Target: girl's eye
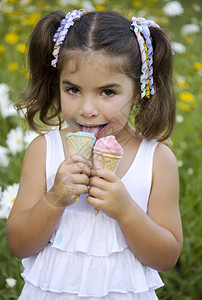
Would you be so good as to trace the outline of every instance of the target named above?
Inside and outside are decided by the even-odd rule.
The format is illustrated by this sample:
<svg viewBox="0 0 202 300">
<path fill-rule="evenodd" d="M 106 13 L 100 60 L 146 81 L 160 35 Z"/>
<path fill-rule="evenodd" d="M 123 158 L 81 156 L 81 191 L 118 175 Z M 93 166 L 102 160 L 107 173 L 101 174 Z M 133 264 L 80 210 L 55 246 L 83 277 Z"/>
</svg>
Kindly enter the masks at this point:
<svg viewBox="0 0 202 300">
<path fill-rule="evenodd" d="M 105 96 L 109 97 L 114 95 L 116 93 L 112 91 L 113 90 L 107 89 L 105 90 L 101 93 Z"/>
<path fill-rule="evenodd" d="M 75 87 L 71 87 L 73 88 L 68 88 L 67 91 L 69 94 L 73 95 L 78 93 L 79 91 L 79 89 Z"/>
</svg>

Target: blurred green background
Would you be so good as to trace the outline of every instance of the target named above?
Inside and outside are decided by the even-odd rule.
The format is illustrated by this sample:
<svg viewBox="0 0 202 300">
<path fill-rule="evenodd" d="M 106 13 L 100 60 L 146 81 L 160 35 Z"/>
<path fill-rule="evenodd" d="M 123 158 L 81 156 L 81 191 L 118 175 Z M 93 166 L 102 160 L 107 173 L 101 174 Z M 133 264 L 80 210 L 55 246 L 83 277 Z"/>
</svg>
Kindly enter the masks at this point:
<svg viewBox="0 0 202 300">
<path fill-rule="evenodd" d="M 202 61 L 202 36 L 201 32 L 202 22 L 202 5 L 201 0 L 162 1 L 158 0 L 144 0 L 140 1 L 124 0 L 81 0 L 47 0 L 43 1 L 35 0 L 0 0 L 0 143 L 0 299 L 18 299 L 23 283 L 20 274 L 22 269 L 20 260 L 13 257 L 8 250 L 5 233 L 6 219 L 15 197 L 19 182 L 20 169 L 25 149 L 34 135 L 25 125 L 23 121 L 12 108 L 12 104 L 18 100 L 18 93 L 24 89 L 27 83 L 27 75 L 25 53 L 26 55 L 26 41 L 34 26 L 41 17 L 53 10 L 62 10 L 66 12 L 73 9 L 84 8 L 88 11 L 95 10 L 116 10 L 130 18 L 134 15 L 153 19 L 162 27 L 167 30 L 173 42 L 175 67 L 174 74 L 174 79 L 177 108 L 177 114 L 175 131 L 172 137 L 173 149 L 178 161 L 180 176 L 180 206 L 182 218 L 184 235 L 184 244 L 182 253 L 175 268 L 166 273 L 160 274 L 166 286 L 158 290 L 159 299 L 168 299 L 193 300 L 202 299 L 202 199 L 202 167 L 201 163 L 202 151 Z"/>
</svg>

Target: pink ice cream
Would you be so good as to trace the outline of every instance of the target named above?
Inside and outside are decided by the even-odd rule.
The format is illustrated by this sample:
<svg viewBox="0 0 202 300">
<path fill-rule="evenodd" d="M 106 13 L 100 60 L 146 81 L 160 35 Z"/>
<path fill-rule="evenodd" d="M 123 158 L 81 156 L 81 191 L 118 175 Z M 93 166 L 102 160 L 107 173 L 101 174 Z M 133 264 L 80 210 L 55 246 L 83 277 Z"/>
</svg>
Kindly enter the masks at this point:
<svg viewBox="0 0 202 300">
<path fill-rule="evenodd" d="M 110 136 L 104 137 L 97 140 L 95 144 L 94 149 L 95 150 L 99 152 L 105 152 L 112 153 L 122 155 L 123 153 L 123 149 L 119 143 L 117 141 L 115 137 L 116 136 L 111 135 Z"/>
</svg>

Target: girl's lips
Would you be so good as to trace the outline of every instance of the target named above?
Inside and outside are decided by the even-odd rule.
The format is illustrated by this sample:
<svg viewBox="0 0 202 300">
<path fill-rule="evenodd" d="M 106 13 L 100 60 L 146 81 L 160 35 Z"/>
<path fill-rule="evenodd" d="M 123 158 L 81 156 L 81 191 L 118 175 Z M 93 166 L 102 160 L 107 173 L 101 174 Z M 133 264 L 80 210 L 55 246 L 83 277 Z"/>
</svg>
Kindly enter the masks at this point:
<svg viewBox="0 0 202 300">
<path fill-rule="evenodd" d="M 79 127 L 80 131 L 92 133 L 96 136 L 94 137 L 96 137 L 102 133 L 105 129 L 105 128 L 109 123 L 110 122 L 105 122 L 101 124 L 95 124 L 97 125 L 91 124 L 84 124 L 86 125 L 76 122 L 75 122 Z"/>
</svg>

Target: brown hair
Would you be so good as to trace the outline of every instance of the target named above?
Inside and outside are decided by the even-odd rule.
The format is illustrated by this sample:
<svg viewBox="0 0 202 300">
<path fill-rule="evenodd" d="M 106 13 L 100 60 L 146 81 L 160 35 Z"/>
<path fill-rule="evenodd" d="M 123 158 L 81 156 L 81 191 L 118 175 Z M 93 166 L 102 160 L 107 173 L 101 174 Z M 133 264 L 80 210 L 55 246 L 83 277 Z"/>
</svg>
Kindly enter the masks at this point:
<svg viewBox="0 0 202 300">
<path fill-rule="evenodd" d="M 109 56 L 125 57 L 125 62 L 120 71 L 127 75 L 133 79 L 136 93 L 140 96 L 141 55 L 135 34 L 130 29 L 131 21 L 120 14 L 116 12 L 91 12 L 84 15 L 69 29 L 67 36 L 62 45 L 60 50 L 58 62 L 56 68 L 51 66 L 52 54 L 54 43 L 52 40 L 53 36 L 65 15 L 63 12 L 56 11 L 43 18 L 36 26 L 29 40 L 29 55 L 30 77 L 29 84 L 25 92 L 25 99 L 17 105 L 17 109 L 26 108 L 28 112 L 26 116 L 30 126 L 35 130 L 40 129 L 34 118 L 39 111 L 39 119 L 44 123 L 48 125 L 55 125 L 55 118 L 58 117 L 58 124 L 61 125 L 61 113 L 59 87 L 59 77 L 64 61 L 68 58 L 68 54 L 78 50 L 82 53 L 90 51 L 100 52 Z M 145 98 L 141 99 L 135 107 L 135 121 L 136 131 L 148 139 L 155 138 L 162 141 L 169 137 L 173 129 L 175 121 L 175 104 L 172 85 L 172 52 L 170 40 L 163 29 L 154 27 L 149 27 L 150 31 L 154 50 L 153 63 L 153 70 L 155 94 L 149 99 Z"/>
</svg>

